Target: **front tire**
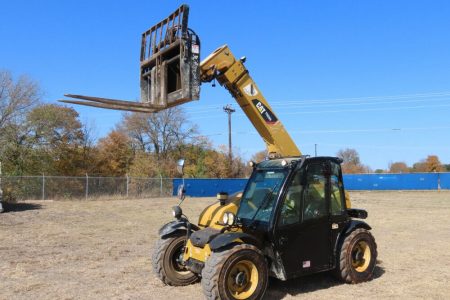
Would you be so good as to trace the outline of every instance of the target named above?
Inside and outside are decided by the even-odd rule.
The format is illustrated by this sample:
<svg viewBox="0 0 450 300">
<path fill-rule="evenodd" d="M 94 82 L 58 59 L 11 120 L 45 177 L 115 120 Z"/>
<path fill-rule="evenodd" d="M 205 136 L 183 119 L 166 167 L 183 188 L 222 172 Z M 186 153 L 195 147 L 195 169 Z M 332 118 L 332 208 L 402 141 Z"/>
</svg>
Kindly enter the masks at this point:
<svg viewBox="0 0 450 300">
<path fill-rule="evenodd" d="M 194 273 L 186 269 L 182 262 L 182 258 L 186 239 L 185 235 L 179 234 L 181 235 L 171 236 L 163 239 L 161 238 L 157 241 L 152 258 L 152 263 L 153 271 L 162 282 L 168 285 L 175 286 L 185 286 L 193 283 L 198 280 L 198 276 Z"/>
<path fill-rule="evenodd" d="M 368 230 L 360 228 L 353 231 L 347 236 L 345 238 L 339 252 L 336 270 L 336 274 L 338 278 L 348 283 L 359 283 L 370 280 L 372 279 L 377 257 L 377 246 L 374 238 Z"/>
<path fill-rule="evenodd" d="M 266 291 L 268 280 L 268 268 L 266 260 L 260 250 L 253 245 L 245 244 L 238 244 L 229 249 L 218 252 L 213 252 L 207 260 L 202 271 L 202 285 L 204 294 L 208 300 L 214 300 L 221 299 L 225 300 L 238 299 L 261 299 Z"/>
</svg>

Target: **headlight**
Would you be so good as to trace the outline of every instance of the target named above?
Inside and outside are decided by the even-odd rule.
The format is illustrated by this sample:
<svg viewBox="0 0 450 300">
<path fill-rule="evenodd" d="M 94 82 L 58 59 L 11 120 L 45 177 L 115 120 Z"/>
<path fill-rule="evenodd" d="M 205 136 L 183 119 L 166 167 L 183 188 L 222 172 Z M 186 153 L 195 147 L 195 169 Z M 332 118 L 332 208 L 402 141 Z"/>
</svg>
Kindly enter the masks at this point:
<svg viewBox="0 0 450 300">
<path fill-rule="evenodd" d="M 180 219 L 182 215 L 182 211 L 181 207 L 177 206 L 173 206 L 175 207 L 172 207 L 172 214 L 175 218 Z"/>
<path fill-rule="evenodd" d="M 224 225 L 230 225 L 228 226 L 234 225 L 235 221 L 235 216 L 234 214 L 230 212 L 226 212 L 225 214 L 224 212 L 223 218 L 222 220 Z"/>
<path fill-rule="evenodd" d="M 229 217 L 227 212 L 225 212 L 223 216 L 223 220 L 222 218 L 223 224 L 228 224 L 228 221 Z"/>
<path fill-rule="evenodd" d="M 234 225 L 235 221 L 235 215 L 232 213 L 228 213 L 228 222 L 227 224 L 231 226 L 232 225 Z"/>
</svg>

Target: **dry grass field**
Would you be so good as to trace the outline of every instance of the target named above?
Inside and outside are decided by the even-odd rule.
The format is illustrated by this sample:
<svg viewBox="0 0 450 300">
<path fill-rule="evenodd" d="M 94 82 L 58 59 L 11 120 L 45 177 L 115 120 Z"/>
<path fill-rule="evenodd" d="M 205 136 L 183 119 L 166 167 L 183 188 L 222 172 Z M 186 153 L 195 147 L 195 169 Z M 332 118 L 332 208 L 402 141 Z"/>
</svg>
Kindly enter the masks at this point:
<svg viewBox="0 0 450 300">
<path fill-rule="evenodd" d="M 202 299 L 201 284 L 178 288 L 165 286 L 152 274 L 150 259 L 158 228 L 164 223 L 171 220 L 171 206 L 177 202 L 174 198 L 157 199 L 94 201 L 31 201 L 9 206 L 10 211 L 0 216 L 0 299 Z M 366 208 L 369 212 L 368 222 L 372 227 L 378 244 L 379 260 L 374 280 L 363 284 L 353 285 L 342 284 L 326 273 L 284 282 L 271 280 L 266 299 L 356 299 L 384 299 L 388 298 L 405 299 L 450 299 L 450 192 L 352 192 L 354 207 Z M 194 220 L 204 206 L 215 199 L 188 198 L 183 205 L 185 213 Z"/>
</svg>

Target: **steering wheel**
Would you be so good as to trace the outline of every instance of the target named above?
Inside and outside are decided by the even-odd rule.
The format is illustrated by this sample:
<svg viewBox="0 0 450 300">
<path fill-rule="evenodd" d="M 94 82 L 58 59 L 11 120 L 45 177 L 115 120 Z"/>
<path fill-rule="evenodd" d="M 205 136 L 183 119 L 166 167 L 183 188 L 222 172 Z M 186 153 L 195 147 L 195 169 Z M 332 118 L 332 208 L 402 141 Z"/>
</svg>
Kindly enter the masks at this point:
<svg viewBox="0 0 450 300">
<path fill-rule="evenodd" d="M 247 204 L 253 209 L 251 210 L 257 210 L 257 208 L 255 204 L 250 200 L 248 202 L 247 200 Z"/>
<path fill-rule="evenodd" d="M 310 202 L 306 207 L 304 212 L 305 216 L 308 216 L 307 220 L 308 219 L 315 218 L 319 216 L 320 214 L 319 206 L 318 203 L 314 202 Z"/>
</svg>

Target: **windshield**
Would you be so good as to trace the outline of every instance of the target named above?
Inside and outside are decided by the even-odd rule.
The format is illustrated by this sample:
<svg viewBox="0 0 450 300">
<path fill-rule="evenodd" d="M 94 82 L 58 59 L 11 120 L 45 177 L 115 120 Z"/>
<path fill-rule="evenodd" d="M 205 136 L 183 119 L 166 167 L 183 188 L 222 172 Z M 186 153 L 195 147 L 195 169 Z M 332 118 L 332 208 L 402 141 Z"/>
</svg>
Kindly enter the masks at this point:
<svg viewBox="0 0 450 300">
<path fill-rule="evenodd" d="M 239 209 L 236 216 L 241 219 L 246 219 L 264 222 L 268 222 L 270 218 L 280 188 L 288 172 L 286 169 L 278 169 L 274 170 L 256 170 L 251 177 L 243 194 Z"/>
</svg>

